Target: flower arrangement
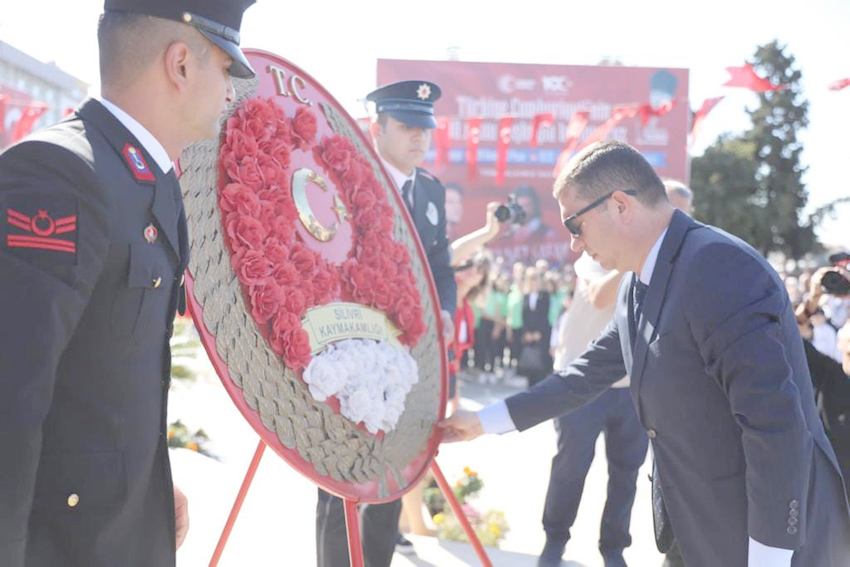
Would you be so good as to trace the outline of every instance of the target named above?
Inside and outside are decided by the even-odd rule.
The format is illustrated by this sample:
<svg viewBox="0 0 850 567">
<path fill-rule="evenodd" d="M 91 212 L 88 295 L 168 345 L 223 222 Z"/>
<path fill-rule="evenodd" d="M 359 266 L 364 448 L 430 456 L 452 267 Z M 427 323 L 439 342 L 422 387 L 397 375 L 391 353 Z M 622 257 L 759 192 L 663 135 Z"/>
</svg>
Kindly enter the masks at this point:
<svg viewBox="0 0 850 567">
<path fill-rule="evenodd" d="M 203 429 L 199 429 L 192 433 L 180 420 L 176 420 L 168 425 L 167 438 L 168 447 L 185 448 L 209 457 L 213 456 L 206 448 L 209 438 Z"/>
<path fill-rule="evenodd" d="M 227 121 L 225 138 L 220 151 L 223 185 L 218 196 L 233 267 L 250 302 L 252 317 L 268 340 L 271 348 L 294 370 L 305 370 L 312 358 L 308 335 L 300 323 L 307 310 L 339 298 L 382 310 L 402 333 L 398 340 L 406 345 L 414 345 L 425 331 L 419 293 L 410 265 L 410 254 L 404 246 L 393 239 L 393 214 L 385 189 L 375 177 L 371 165 L 350 140 L 338 134 L 316 141 L 318 129 L 315 114 L 305 107 L 300 107 L 290 119 L 272 98 L 255 98 L 244 103 Z M 335 182 L 352 223 L 355 242 L 347 260 L 340 266 L 332 265 L 300 241 L 295 229 L 299 214 L 291 190 L 291 160 L 294 151 L 312 152 L 312 157 Z"/>
<path fill-rule="evenodd" d="M 489 510 L 482 514 L 467 501 L 475 498 L 483 487 L 483 483 L 476 472 L 465 466 L 463 476 L 453 485 L 453 491 L 472 527 L 476 535 L 483 545 L 498 547 L 499 543 L 510 529 L 503 512 L 495 510 Z M 452 512 L 434 480 L 424 492 L 425 502 L 437 527 L 437 538 L 454 541 L 469 541 L 460 523 Z"/>
<path fill-rule="evenodd" d="M 325 352 L 315 355 L 302 375 L 313 397 L 320 402 L 335 395 L 340 402 L 340 413 L 355 423 L 363 422 L 368 431 L 373 434 L 379 431 L 387 432 L 394 429 L 403 411 L 405 397 L 418 380 L 418 371 L 416 362 L 408 352 L 394 347 L 384 341 L 379 342 L 368 339 L 349 339 L 330 344 Z"/>
</svg>

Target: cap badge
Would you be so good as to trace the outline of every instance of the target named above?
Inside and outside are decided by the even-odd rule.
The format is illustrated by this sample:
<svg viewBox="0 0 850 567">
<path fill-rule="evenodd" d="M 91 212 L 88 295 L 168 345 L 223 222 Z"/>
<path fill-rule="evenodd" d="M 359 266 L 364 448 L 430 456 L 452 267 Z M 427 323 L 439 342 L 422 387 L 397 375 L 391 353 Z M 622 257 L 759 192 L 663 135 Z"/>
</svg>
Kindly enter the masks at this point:
<svg viewBox="0 0 850 567">
<path fill-rule="evenodd" d="M 417 92 L 417 97 L 422 100 L 428 100 L 431 95 L 431 87 L 427 84 L 423 83 L 418 87 Z"/>
<path fill-rule="evenodd" d="M 153 224 L 149 224 L 144 230 L 143 234 L 145 239 L 148 244 L 154 244 L 156 241 L 158 236 L 158 232 L 156 228 Z"/>
</svg>

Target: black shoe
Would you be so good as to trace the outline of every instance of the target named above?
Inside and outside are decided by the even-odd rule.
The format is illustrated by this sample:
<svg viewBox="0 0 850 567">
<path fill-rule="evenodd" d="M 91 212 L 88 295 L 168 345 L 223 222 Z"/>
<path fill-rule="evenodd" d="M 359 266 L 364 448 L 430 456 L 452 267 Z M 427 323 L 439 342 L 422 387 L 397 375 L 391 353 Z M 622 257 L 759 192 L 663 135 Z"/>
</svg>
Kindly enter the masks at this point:
<svg viewBox="0 0 850 567">
<path fill-rule="evenodd" d="M 400 533 L 399 532 L 395 546 L 395 551 L 404 555 L 411 555 L 415 554 L 415 550 L 412 542 L 411 542 Z"/>
<path fill-rule="evenodd" d="M 561 559 L 565 549 L 565 543 L 553 542 L 547 541 L 541 553 L 537 563 L 537 567 L 560 567 L 561 563 Z"/>
</svg>

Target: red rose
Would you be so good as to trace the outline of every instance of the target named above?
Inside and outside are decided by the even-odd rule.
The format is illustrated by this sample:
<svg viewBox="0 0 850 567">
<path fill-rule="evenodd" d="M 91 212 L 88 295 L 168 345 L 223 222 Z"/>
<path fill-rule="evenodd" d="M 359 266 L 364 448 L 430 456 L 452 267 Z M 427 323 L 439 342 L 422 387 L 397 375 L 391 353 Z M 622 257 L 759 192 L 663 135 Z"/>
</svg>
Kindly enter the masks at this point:
<svg viewBox="0 0 850 567">
<path fill-rule="evenodd" d="M 336 272 L 326 267 L 324 267 L 316 272 L 312 280 L 314 293 L 316 302 L 320 304 L 325 304 L 331 301 L 339 292 L 339 280 Z"/>
<path fill-rule="evenodd" d="M 297 284 L 300 280 L 300 275 L 294 264 L 288 261 L 273 267 L 273 276 L 276 282 L 281 286 L 287 286 Z"/>
<path fill-rule="evenodd" d="M 295 228 L 292 220 L 281 216 L 278 216 L 271 221 L 269 228 L 269 234 L 285 244 L 293 241 L 295 236 Z"/>
<path fill-rule="evenodd" d="M 374 208 L 373 208 L 362 211 L 359 211 L 354 214 L 354 220 L 356 225 L 360 230 L 371 231 L 381 230 L 381 216 L 380 211 Z"/>
<path fill-rule="evenodd" d="M 283 296 L 284 305 L 287 311 L 299 317 L 302 317 L 307 308 L 306 299 L 302 291 L 297 288 L 292 286 L 285 289 Z"/>
<path fill-rule="evenodd" d="M 262 189 L 264 184 L 262 176 L 260 172 L 258 161 L 255 157 L 247 156 L 240 161 L 238 166 L 238 170 L 235 176 L 231 175 L 231 178 L 235 181 L 240 181 L 246 187 L 251 190 L 256 192 Z"/>
<path fill-rule="evenodd" d="M 236 212 L 242 215 L 257 216 L 260 209 L 260 201 L 256 194 L 238 183 L 229 183 L 220 192 L 219 206 L 224 213 Z"/>
<path fill-rule="evenodd" d="M 305 107 L 299 107 L 296 112 L 294 117 L 291 122 L 291 128 L 293 144 L 298 146 L 302 150 L 306 152 L 314 142 L 317 132 L 317 123 L 315 115 Z"/>
<path fill-rule="evenodd" d="M 381 208 L 382 214 L 380 224 L 382 230 L 388 233 L 392 232 L 394 225 L 394 216 L 395 214 L 393 210 L 390 206 L 385 204 Z"/>
<path fill-rule="evenodd" d="M 236 158 L 232 149 L 225 145 L 223 145 L 220 152 L 221 165 L 230 180 L 234 180 L 238 178 L 238 172 L 239 162 Z"/>
<path fill-rule="evenodd" d="M 405 266 L 409 266 L 411 259 L 409 250 L 403 244 L 396 242 L 392 242 L 390 245 L 391 258 L 395 263 Z"/>
<path fill-rule="evenodd" d="M 243 116 L 243 121 L 248 121 L 255 119 L 259 121 L 263 124 L 274 124 L 283 111 L 274 101 L 270 96 L 266 98 L 257 98 L 247 101 L 242 108 L 245 112 Z"/>
<path fill-rule="evenodd" d="M 290 258 L 298 271 L 304 277 L 310 277 L 316 265 L 316 256 L 314 252 L 299 242 L 297 242 L 290 248 Z"/>
<path fill-rule="evenodd" d="M 238 256 L 234 256 L 232 260 L 233 266 L 236 271 L 238 279 L 245 285 L 258 285 L 262 283 L 272 275 L 273 269 L 273 265 L 265 256 L 262 251 L 250 249 Z"/>
<path fill-rule="evenodd" d="M 300 320 L 296 315 L 282 310 L 277 313 L 276 317 L 274 317 L 268 337 L 269 343 L 273 351 L 279 355 L 283 356 L 286 346 L 287 335 L 294 329 L 299 328 L 301 324 Z"/>
<path fill-rule="evenodd" d="M 278 216 L 276 205 L 276 203 L 268 201 L 260 201 L 260 209 L 257 217 L 264 226 L 269 226 L 274 219 Z"/>
<path fill-rule="evenodd" d="M 230 213 L 227 218 L 227 223 L 226 230 L 231 241 L 236 242 L 236 246 L 242 245 L 247 246 L 253 249 L 260 249 L 267 235 L 266 229 L 260 221 L 249 216 L 239 215 L 236 213 Z"/>
<path fill-rule="evenodd" d="M 289 260 L 289 249 L 276 238 L 272 238 L 267 239 L 264 249 L 265 256 L 267 257 L 272 264 L 274 268 L 281 266 Z"/>
<path fill-rule="evenodd" d="M 258 145 L 263 145 L 269 142 L 274 136 L 276 129 L 274 121 L 267 121 L 257 116 L 253 116 L 248 118 L 242 123 L 241 128 L 246 136 L 254 139 Z"/>
<path fill-rule="evenodd" d="M 283 357 L 288 366 L 295 370 L 299 370 L 304 368 L 309 364 L 311 357 L 311 347 L 308 333 L 302 328 L 298 328 L 286 333 Z"/>
<path fill-rule="evenodd" d="M 337 172 L 343 172 L 347 170 L 352 157 L 352 149 L 354 149 L 350 141 L 338 133 L 330 137 L 323 138 L 320 151 L 322 160 L 327 164 L 329 168 Z"/>
<path fill-rule="evenodd" d="M 262 283 L 251 287 L 250 297 L 252 308 L 252 315 L 255 321 L 259 324 L 265 324 L 278 312 L 281 306 L 282 295 L 281 289 L 273 280 L 269 278 Z"/>
<path fill-rule="evenodd" d="M 271 157 L 261 153 L 258 157 L 258 163 L 259 171 L 265 186 L 275 185 L 279 184 L 279 180 L 285 175 L 284 169 Z"/>
<path fill-rule="evenodd" d="M 391 307 L 393 300 L 391 288 L 386 279 L 380 278 L 375 282 L 373 287 L 374 291 L 374 295 L 375 307 L 382 311 L 386 312 Z"/>
<path fill-rule="evenodd" d="M 231 148 L 238 161 L 248 156 L 255 157 L 259 154 L 259 148 L 258 139 L 251 133 L 238 128 L 233 129 L 228 129 L 225 135 L 225 144 Z"/>
<path fill-rule="evenodd" d="M 359 190 L 354 192 L 353 204 L 357 212 L 364 212 L 371 209 L 377 202 L 377 199 L 374 194 L 367 190 Z"/>
<path fill-rule="evenodd" d="M 380 248 L 376 248 L 360 246 L 357 252 L 356 257 L 359 263 L 371 267 L 376 267 L 380 264 L 382 256 Z"/>
<path fill-rule="evenodd" d="M 269 157 L 277 163 L 281 169 L 285 169 L 289 168 L 291 161 L 291 150 L 290 143 L 280 138 L 274 138 L 268 145 L 266 151 Z"/>
<path fill-rule="evenodd" d="M 316 305 L 316 296 L 313 285 L 312 278 L 308 279 L 303 279 L 298 282 L 298 289 L 304 296 L 307 309 Z"/>
<path fill-rule="evenodd" d="M 363 184 L 364 174 L 363 166 L 357 160 L 350 160 L 348 169 L 340 175 L 343 187 L 348 191 L 356 190 Z"/>
</svg>

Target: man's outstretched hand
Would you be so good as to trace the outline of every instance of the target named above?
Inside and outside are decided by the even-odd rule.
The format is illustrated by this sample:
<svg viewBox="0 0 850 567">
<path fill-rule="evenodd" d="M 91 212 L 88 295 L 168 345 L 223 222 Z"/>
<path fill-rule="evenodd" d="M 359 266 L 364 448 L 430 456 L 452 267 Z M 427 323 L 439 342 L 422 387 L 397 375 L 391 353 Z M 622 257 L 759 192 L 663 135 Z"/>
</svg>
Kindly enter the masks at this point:
<svg viewBox="0 0 850 567">
<path fill-rule="evenodd" d="M 448 442 L 468 441 L 476 438 L 485 433 L 481 423 L 476 412 L 465 410 L 459 410 L 450 417 L 439 422 L 438 425 L 444 432 L 443 442 Z"/>
</svg>

